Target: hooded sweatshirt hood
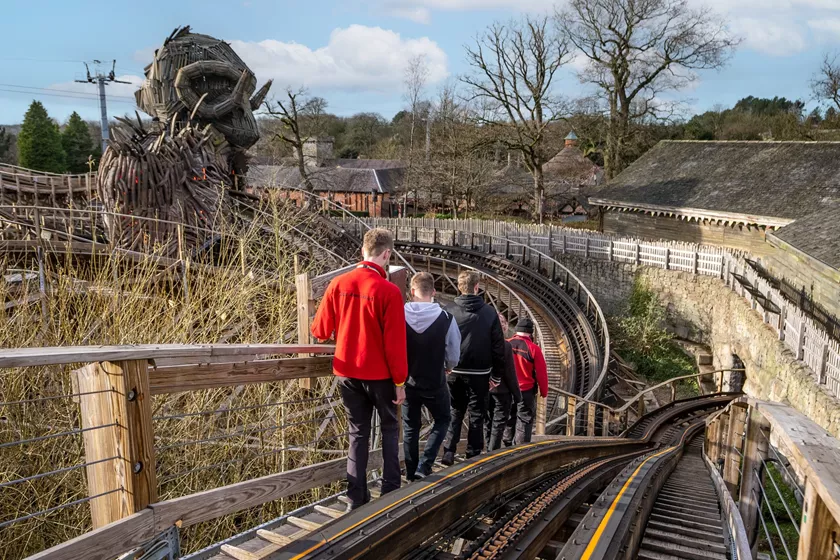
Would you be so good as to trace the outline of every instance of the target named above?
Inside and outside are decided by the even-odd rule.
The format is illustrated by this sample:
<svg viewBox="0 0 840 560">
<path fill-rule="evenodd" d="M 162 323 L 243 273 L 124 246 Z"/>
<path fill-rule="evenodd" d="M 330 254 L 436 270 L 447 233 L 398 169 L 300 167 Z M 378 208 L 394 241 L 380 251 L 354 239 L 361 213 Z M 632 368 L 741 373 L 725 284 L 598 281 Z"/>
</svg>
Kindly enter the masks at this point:
<svg viewBox="0 0 840 560">
<path fill-rule="evenodd" d="M 443 311 L 438 303 L 430 302 L 410 302 L 405 304 L 405 317 L 407 325 L 420 335 L 429 328 Z"/>
<path fill-rule="evenodd" d="M 469 313 L 475 313 L 486 304 L 482 296 L 471 294 L 469 295 L 463 295 L 457 296 L 454 300 L 456 304 Z"/>
</svg>

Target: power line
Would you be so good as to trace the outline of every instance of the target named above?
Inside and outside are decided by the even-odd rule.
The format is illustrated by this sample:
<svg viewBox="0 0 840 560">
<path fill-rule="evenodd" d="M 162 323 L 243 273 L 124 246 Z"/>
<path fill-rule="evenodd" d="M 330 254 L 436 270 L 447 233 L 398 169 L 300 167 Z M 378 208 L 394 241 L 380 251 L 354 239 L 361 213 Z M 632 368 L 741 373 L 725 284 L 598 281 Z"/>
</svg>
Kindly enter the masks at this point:
<svg viewBox="0 0 840 560">
<path fill-rule="evenodd" d="M 18 88 L 30 90 L 38 90 L 53 93 L 65 93 L 98 99 L 98 95 L 81 91 L 70 90 L 51 88 L 44 88 L 40 87 L 11 84 L 4 84 L 0 83 L 0 87 L 5 87 Z M 134 98 L 130 96 L 111 95 L 110 98 L 115 99 L 119 99 L 134 100 Z"/>
<path fill-rule="evenodd" d="M 29 95 L 37 97 L 45 96 L 65 98 L 66 99 L 73 99 L 83 101 L 97 102 L 97 96 L 93 95 L 89 97 L 74 96 L 65 94 L 54 94 L 42 92 L 28 92 L 24 91 L 0 88 L 0 91 L 5 92 Z M 136 105 L 136 101 L 130 101 L 118 99 L 113 103 L 122 104 Z"/>
</svg>

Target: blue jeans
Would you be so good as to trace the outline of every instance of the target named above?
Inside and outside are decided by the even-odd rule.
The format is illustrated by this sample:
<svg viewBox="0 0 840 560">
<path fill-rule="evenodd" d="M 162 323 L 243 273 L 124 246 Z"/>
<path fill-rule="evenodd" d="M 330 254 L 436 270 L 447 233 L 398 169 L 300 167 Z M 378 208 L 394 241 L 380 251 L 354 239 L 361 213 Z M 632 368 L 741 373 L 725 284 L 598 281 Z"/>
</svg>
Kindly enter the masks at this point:
<svg viewBox="0 0 840 560">
<path fill-rule="evenodd" d="M 414 479 L 416 471 L 426 476 L 431 473 L 433 464 L 442 444 L 451 419 L 450 408 L 450 398 L 448 388 L 445 384 L 434 393 L 420 393 L 413 391 L 411 387 L 406 387 L 406 400 L 402 406 L 404 459 L 406 468 L 406 477 L 410 480 Z M 433 419 L 433 426 L 428 436 L 422 458 L 418 458 L 423 406 L 428 410 Z"/>
</svg>

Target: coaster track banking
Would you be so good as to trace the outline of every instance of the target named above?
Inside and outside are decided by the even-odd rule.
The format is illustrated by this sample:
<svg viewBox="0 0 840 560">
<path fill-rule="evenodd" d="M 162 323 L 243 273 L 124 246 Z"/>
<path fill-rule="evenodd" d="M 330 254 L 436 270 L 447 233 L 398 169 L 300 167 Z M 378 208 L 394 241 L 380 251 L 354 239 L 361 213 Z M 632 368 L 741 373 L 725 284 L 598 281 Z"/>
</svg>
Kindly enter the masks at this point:
<svg viewBox="0 0 840 560">
<path fill-rule="evenodd" d="M 527 267 L 497 255 L 484 254 L 476 250 L 450 246 L 415 243 L 408 244 L 398 243 L 397 248 L 408 255 L 429 256 L 456 263 L 462 263 L 489 274 L 500 276 L 517 289 L 521 295 L 544 309 L 546 313 L 542 325 L 547 329 L 549 322 L 560 327 L 567 337 L 571 354 L 569 362 L 573 370 L 567 390 L 578 395 L 586 395 L 593 391 L 593 379 L 601 369 L 603 362 L 602 350 L 597 334 L 589 321 L 570 295 L 547 277 Z"/>
<path fill-rule="evenodd" d="M 644 416 L 641 437 L 549 439 L 502 450 L 472 459 L 437 473 L 420 482 L 391 493 L 290 544 L 269 558 L 273 560 L 307 559 L 404 558 L 532 558 L 541 552 L 552 536 L 593 491 L 597 492 L 631 461 L 640 460 L 648 464 L 656 457 L 668 456 L 683 445 L 693 430 L 703 425 L 703 417 L 731 401 L 735 394 L 717 394 L 673 403 Z M 437 556 L 442 552 L 441 543 L 450 544 L 457 537 L 470 542 L 457 555 Z"/>
</svg>

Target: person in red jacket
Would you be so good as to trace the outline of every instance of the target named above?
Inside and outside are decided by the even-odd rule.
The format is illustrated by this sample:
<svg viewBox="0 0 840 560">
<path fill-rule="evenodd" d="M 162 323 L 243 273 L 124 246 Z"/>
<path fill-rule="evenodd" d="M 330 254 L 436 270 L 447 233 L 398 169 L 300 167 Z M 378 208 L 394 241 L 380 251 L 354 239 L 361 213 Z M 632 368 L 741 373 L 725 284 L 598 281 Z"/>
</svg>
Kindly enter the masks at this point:
<svg viewBox="0 0 840 560">
<path fill-rule="evenodd" d="M 506 446 L 510 446 L 514 441 L 514 428 L 516 445 L 531 442 L 534 421 L 536 413 L 536 405 L 537 389 L 542 398 L 547 397 L 548 387 L 547 368 L 543 353 L 540 348 L 532 339 L 533 331 L 533 322 L 527 318 L 523 318 L 517 323 L 515 336 L 509 339 L 512 348 L 516 372 L 522 397 L 521 401 L 517 404 L 516 414 L 511 414 L 503 439 Z"/>
<path fill-rule="evenodd" d="M 367 471 L 372 415 L 375 409 L 381 421 L 383 465 L 382 494 L 400 488 L 400 464 L 398 452 L 399 427 L 396 407 L 405 400 L 404 384 L 408 375 L 406 329 L 403 295 L 397 286 L 388 281 L 386 267 L 393 251 L 393 235 L 386 229 L 371 229 L 364 235 L 362 252 L 364 259 L 355 269 L 332 280 L 325 293 L 311 327 L 312 335 L 321 340 L 335 339 L 336 348 L 332 371 L 339 379 L 339 387 L 348 418 L 350 443 L 347 470 L 349 509 L 359 508 L 370 500 L 367 484 Z"/>
</svg>

